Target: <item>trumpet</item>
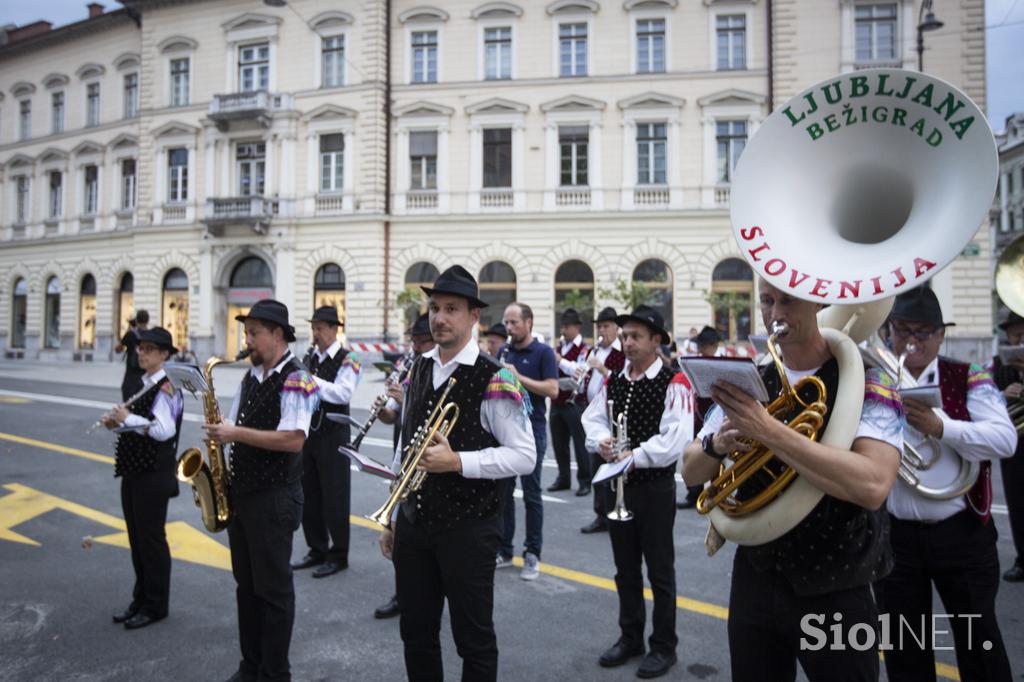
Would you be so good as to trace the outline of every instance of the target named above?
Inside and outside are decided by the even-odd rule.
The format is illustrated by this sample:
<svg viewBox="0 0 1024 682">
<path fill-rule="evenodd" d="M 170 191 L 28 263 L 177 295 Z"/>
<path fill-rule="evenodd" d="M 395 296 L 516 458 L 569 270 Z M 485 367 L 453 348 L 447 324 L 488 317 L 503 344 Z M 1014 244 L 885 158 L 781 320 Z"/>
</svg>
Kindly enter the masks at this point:
<svg viewBox="0 0 1024 682">
<path fill-rule="evenodd" d="M 418 428 L 404 452 L 402 466 L 398 476 L 393 483 L 389 496 L 383 505 L 375 512 L 365 517 L 386 530 L 392 530 L 391 517 L 398 504 L 408 499 L 409 495 L 421 488 L 428 474 L 418 468 L 426 449 L 432 444 L 437 433 L 447 437 L 454 428 L 460 413 L 458 405 L 452 402 L 446 402 L 448 395 L 456 382 L 455 378 L 450 378 L 443 393 L 423 425 Z"/>
<path fill-rule="evenodd" d="M 136 401 L 149 391 L 152 386 L 142 386 L 144 387 L 128 398 L 124 403 L 124 407 L 129 407 Z M 91 435 L 95 430 L 103 425 L 103 420 L 106 418 L 112 418 L 115 410 L 111 410 L 106 413 L 98 420 L 88 428 L 86 434 Z"/>
<path fill-rule="evenodd" d="M 608 417 L 613 439 L 613 453 L 616 458 L 629 447 L 627 417 L 625 412 L 619 415 L 617 421 L 614 415 L 613 401 L 608 401 Z M 628 521 L 633 519 L 633 514 L 626 508 L 624 500 L 624 488 L 627 472 L 623 471 L 615 482 L 616 490 L 616 507 L 606 515 L 608 519 L 615 521 Z"/>
<path fill-rule="evenodd" d="M 591 349 L 584 358 L 582 366 L 578 368 L 574 373 L 573 380 L 575 384 L 572 397 L 574 398 L 579 396 L 582 394 L 584 386 L 586 385 L 585 378 L 591 370 L 587 363 L 589 356 L 593 353 L 595 349 Z"/>
</svg>

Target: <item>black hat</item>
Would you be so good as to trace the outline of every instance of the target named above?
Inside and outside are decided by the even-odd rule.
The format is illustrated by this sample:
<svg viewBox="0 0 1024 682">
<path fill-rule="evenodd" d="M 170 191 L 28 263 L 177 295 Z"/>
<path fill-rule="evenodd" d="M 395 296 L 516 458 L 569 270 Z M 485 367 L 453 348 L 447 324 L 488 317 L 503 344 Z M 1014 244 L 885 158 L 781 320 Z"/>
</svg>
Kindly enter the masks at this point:
<svg viewBox="0 0 1024 682">
<path fill-rule="evenodd" d="M 721 338 L 716 329 L 710 326 L 704 326 L 698 335 L 694 339 L 694 340 L 698 346 L 716 344 L 720 342 Z"/>
<path fill-rule="evenodd" d="M 937 327 L 955 326 L 955 323 L 944 322 L 940 305 L 935 293 L 929 288 L 922 286 L 897 296 L 889 316 L 889 320 L 902 320 L 929 323 Z"/>
<path fill-rule="evenodd" d="M 642 323 L 661 336 L 663 343 L 668 343 L 671 339 L 671 337 L 664 327 L 664 321 L 662 315 L 655 309 L 647 305 L 640 305 L 630 314 L 624 314 L 616 317 L 615 321 L 621 328 L 626 322 L 633 321 Z"/>
<path fill-rule="evenodd" d="M 130 320 L 137 323 L 148 324 L 149 320 L 149 315 L 146 310 L 142 309 L 135 312 L 134 317 Z"/>
<path fill-rule="evenodd" d="M 581 325 L 582 322 L 578 313 L 574 308 L 567 308 L 562 313 L 560 317 L 560 325 Z"/>
<path fill-rule="evenodd" d="M 507 328 L 500 322 L 494 324 L 488 329 L 484 333 L 485 336 L 498 336 L 505 340 L 508 336 Z"/>
<path fill-rule="evenodd" d="M 316 309 L 312 318 L 308 320 L 309 322 L 320 321 L 328 323 L 337 326 L 341 324 L 340 320 L 339 320 L 336 307 L 332 306 L 321 306 Z"/>
<path fill-rule="evenodd" d="M 606 307 L 601 310 L 595 322 L 599 323 L 608 321 L 615 322 L 618 316 L 616 310 L 612 307 Z"/>
<path fill-rule="evenodd" d="M 178 350 L 173 344 L 173 338 L 169 331 L 162 327 L 157 326 L 150 329 L 143 330 L 139 335 L 139 344 L 144 343 L 150 343 L 164 350 L 169 351 L 171 355 L 177 354 Z"/>
<path fill-rule="evenodd" d="M 290 343 L 296 340 L 294 327 L 289 324 L 288 311 L 287 307 L 282 303 L 273 299 L 264 299 L 255 303 L 246 315 L 237 315 L 235 319 L 243 323 L 248 319 L 253 319 L 270 322 L 281 326 L 284 331 L 285 341 Z"/>
<path fill-rule="evenodd" d="M 440 274 L 432 287 L 421 286 L 422 290 L 429 296 L 435 293 L 455 295 L 468 299 L 472 307 L 484 308 L 489 305 L 479 299 L 477 281 L 463 266 L 455 265 L 450 267 Z"/>
<path fill-rule="evenodd" d="M 1024 317 L 1011 310 L 1008 315 L 1005 321 L 998 325 L 999 329 L 1006 331 L 1009 327 L 1017 325 L 1024 325 Z"/>
<path fill-rule="evenodd" d="M 419 315 L 413 324 L 406 332 L 411 336 L 432 336 L 429 324 L 429 315 L 425 313 L 420 315 Z"/>
</svg>

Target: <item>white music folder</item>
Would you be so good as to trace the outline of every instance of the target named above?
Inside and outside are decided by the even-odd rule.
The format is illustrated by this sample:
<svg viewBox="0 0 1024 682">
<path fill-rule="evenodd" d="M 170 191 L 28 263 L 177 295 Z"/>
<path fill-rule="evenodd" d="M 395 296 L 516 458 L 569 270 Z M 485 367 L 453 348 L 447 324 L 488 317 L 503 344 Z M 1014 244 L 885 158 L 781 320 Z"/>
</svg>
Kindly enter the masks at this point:
<svg viewBox="0 0 1024 682">
<path fill-rule="evenodd" d="M 620 461 L 614 462 L 606 462 L 599 467 L 592 480 L 592 484 L 597 484 L 620 476 L 627 471 L 633 460 L 633 456 L 632 455 Z"/>
<path fill-rule="evenodd" d="M 338 451 L 352 460 L 360 471 L 390 480 L 394 480 L 398 477 L 389 467 L 346 446 L 341 446 Z"/>
<path fill-rule="evenodd" d="M 206 394 L 210 389 L 200 368 L 195 364 L 179 362 L 166 362 L 164 366 L 164 370 L 169 380 L 176 389 L 187 391 L 195 397 L 200 394 Z"/>
</svg>

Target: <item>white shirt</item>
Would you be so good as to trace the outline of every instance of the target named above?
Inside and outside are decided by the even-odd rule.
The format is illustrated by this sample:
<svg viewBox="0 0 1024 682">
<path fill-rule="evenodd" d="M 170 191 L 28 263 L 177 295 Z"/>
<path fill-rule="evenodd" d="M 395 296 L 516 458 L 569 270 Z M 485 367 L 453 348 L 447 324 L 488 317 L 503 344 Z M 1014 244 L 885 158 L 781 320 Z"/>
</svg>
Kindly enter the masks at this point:
<svg viewBox="0 0 1024 682">
<path fill-rule="evenodd" d="M 129 414 L 124 421 L 124 425 L 134 427 L 146 425 L 146 435 L 157 441 L 164 442 L 173 438 L 177 431 L 177 420 L 183 410 L 183 399 L 181 391 L 175 391 L 173 397 L 161 389 L 154 400 L 152 408 L 153 420 L 148 420 L 141 415 Z M 145 375 L 143 379 L 144 387 L 148 389 L 166 377 L 165 370 L 161 369 L 154 373 Z"/>
<path fill-rule="evenodd" d="M 659 432 L 633 449 L 633 465 L 637 468 L 659 468 L 672 465 L 681 455 L 684 448 L 693 439 L 693 424 L 694 398 L 693 392 L 686 383 L 669 383 L 659 427 Z M 599 442 L 612 436 L 608 419 L 606 382 L 598 382 L 601 386 L 595 400 L 591 401 L 581 418 L 586 437 L 586 448 L 593 453 L 599 451 Z M 652 379 L 661 371 L 663 364 L 659 357 L 643 374 L 648 379 Z M 635 381 L 629 376 L 630 363 L 628 359 L 620 375 L 630 381 Z"/>
<path fill-rule="evenodd" d="M 358 360 L 354 353 L 350 353 L 339 369 L 333 381 L 327 381 L 318 377 L 312 376 L 320 391 L 320 399 L 325 402 L 338 405 L 346 405 L 350 403 L 352 396 L 360 378 L 360 372 L 350 360 Z M 321 364 L 328 359 L 333 359 L 342 347 L 340 341 L 337 340 L 323 352 L 314 346 L 313 352 Z"/>
<path fill-rule="evenodd" d="M 607 346 L 597 346 L 591 354 L 586 358 L 575 364 L 580 365 L 587 366 L 590 358 L 594 357 L 603 365 L 613 349 L 621 351 L 621 344 L 618 338 L 615 338 L 611 344 Z M 587 387 L 587 399 L 588 405 L 595 400 L 604 383 L 602 375 L 594 369 L 588 369 L 581 379 L 585 380 L 587 374 L 591 375 L 589 383 Z"/>
<path fill-rule="evenodd" d="M 484 399 L 481 406 L 480 424 L 484 430 L 492 434 L 498 442 L 499 446 L 473 451 L 464 451 L 457 453 L 461 460 L 463 477 L 473 479 L 497 479 L 520 475 L 527 475 L 533 472 L 537 456 L 532 427 L 519 403 L 515 403 L 515 409 L 508 409 L 515 402 L 504 398 Z M 460 365 L 473 366 L 480 354 L 479 346 L 471 339 L 448 363 L 442 363 L 440 356 L 440 347 L 436 346 L 421 356 L 432 364 L 432 384 L 435 391 L 445 384 Z M 404 444 L 400 442 L 392 466 L 394 472 L 399 470 Z"/>
<path fill-rule="evenodd" d="M 956 479 L 961 464 L 953 453 L 969 461 L 979 462 L 1009 457 L 1014 454 L 1017 442 L 1017 433 L 1007 414 L 1005 401 L 994 384 L 984 383 L 967 391 L 967 409 L 972 421 L 954 420 L 943 413 L 939 415 L 943 425 L 943 434 L 939 442 L 942 454 L 934 465 L 926 470 L 914 470 L 924 485 L 930 487 L 941 487 Z M 918 494 L 901 479 L 897 479 L 887 501 L 887 509 L 896 517 L 904 520 L 941 521 L 967 508 L 963 495 L 946 501 L 927 499 Z M 931 448 L 924 444 L 925 436 L 906 423 L 904 434 L 906 442 L 915 446 L 926 460 L 933 456 Z M 919 385 L 939 385 L 938 358 L 925 368 L 918 378 Z"/>
<path fill-rule="evenodd" d="M 294 400 L 289 399 L 289 394 L 282 392 L 281 403 L 281 417 L 276 430 L 281 431 L 301 430 L 308 436 L 310 421 L 318 406 L 318 394 L 313 394 L 312 399 Z M 236 423 L 241 403 L 241 384 L 235 395 L 227 422 Z M 281 371 L 283 367 L 293 356 L 289 349 L 284 355 L 279 363 L 272 368 L 267 374 L 267 378 Z M 253 366 L 249 373 L 258 383 L 262 384 L 264 380 L 263 373 L 263 366 Z"/>
<path fill-rule="evenodd" d="M 559 369 L 564 373 L 570 376 L 574 376 L 574 372 L 578 365 L 578 361 L 568 361 L 564 357 L 573 347 L 582 345 L 583 339 L 581 335 L 577 334 L 575 338 L 570 342 L 561 344 L 559 354 L 562 358 L 559 362 Z"/>
</svg>

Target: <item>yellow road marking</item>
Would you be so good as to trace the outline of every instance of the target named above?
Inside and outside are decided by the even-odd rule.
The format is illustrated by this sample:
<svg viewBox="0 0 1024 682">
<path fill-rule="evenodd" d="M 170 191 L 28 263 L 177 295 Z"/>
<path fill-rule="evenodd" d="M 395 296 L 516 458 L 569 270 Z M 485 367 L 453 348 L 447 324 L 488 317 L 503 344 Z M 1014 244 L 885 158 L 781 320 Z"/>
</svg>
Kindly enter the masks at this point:
<svg viewBox="0 0 1024 682">
<path fill-rule="evenodd" d="M 103 455 L 69 447 L 6 433 L 0 433 L 0 440 L 4 440 L 16 443 L 49 450 L 109 464 L 114 464 L 114 458 L 109 456 Z"/>
<path fill-rule="evenodd" d="M 13 404 L 23 404 L 31 402 L 29 399 L 11 396 L 0 396 L 0 403 Z"/>
</svg>

